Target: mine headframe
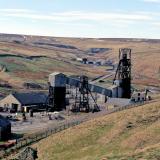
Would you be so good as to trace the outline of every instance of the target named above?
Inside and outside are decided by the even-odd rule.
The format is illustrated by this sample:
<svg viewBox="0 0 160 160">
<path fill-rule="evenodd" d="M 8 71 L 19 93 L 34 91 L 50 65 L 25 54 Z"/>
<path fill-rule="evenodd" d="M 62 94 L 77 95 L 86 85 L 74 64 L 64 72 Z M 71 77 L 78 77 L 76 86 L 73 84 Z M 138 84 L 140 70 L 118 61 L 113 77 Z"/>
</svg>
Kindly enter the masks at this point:
<svg viewBox="0 0 160 160">
<path fill-rule="evenodd" d="M 89 87 L 88 78 L 87 76 L 81 76 L 80 78 L 80 82 L 78 87 L 79 93 L 76 88 L 76 90 L 75 103 L 72 109 L 72 111 L 77 112 L 88 112 L 93 111 L 91 112 L 96 112 L 100 111 L 99 106 L 97 105 L 95 97 L 93 96 L 91 91 Z M 94 103 L 92 107 L 91 105 L 90 100 L 90 98 L 92 99 Z"/>
<path fill-rule="evenodd" d="M 121 89 L 122 98 L 131 98 L 131 49 L 127 48 L 124 48 L 119 50 L 119 62 L 117 70 L 115 75 L 114 82 L 117 86 L 118 83 L 120 89 Z"/>
</svg>

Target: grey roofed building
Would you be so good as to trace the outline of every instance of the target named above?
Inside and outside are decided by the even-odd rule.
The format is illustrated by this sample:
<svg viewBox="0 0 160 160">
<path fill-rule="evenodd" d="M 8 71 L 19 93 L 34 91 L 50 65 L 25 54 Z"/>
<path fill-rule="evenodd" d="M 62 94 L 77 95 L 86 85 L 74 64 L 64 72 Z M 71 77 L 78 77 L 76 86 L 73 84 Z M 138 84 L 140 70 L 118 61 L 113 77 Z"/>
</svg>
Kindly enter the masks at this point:
<svg viewBox="0 0 160 160">
<path fill-rule="evenodd" d="M 44 104 L 46 103 L 47 95 L 43 93 L 13 93 L 12 95 L 23 105 L 21 106 L 32 105 L 30 104 L 35 105 L 40 104 Z"/>
<path fill-rule="evenodd" d="M 28 110 L 33 108 L 36 109 L 41 108 L 42 106 L 42 108 L 46 105 L 46 101 L 48 96 L 46 94 L 42 93 L 30 92 L 32 93 L 13 93 L 9 95 L 0 101 L 0 107 L 2 107 L 7 110 L 12 110 L 16 112 L 19 111 L 23 111 L 23 110 L 27 112 Z"/>
</svg>

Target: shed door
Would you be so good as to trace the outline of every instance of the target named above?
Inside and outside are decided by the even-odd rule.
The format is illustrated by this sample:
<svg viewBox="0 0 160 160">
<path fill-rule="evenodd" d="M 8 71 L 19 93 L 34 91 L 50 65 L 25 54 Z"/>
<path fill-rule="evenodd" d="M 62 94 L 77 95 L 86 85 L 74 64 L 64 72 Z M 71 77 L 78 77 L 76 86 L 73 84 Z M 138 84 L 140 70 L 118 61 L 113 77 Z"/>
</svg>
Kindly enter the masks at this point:
<svg viewBox="0 0 160 160">
<path fill-rule="evenodd" d="M 18 104 L 12 104 L 12 108 L 16 113 L 18 109 Z"/>
</svg>

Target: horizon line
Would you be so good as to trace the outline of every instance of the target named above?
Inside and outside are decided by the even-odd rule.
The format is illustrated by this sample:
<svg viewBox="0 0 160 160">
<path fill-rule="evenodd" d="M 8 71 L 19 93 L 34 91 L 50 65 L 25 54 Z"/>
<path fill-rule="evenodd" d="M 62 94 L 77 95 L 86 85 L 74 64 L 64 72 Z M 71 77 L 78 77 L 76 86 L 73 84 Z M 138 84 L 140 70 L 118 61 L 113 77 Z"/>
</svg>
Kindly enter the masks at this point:
<svg viewBox="0 0 160 160">
<path fill-rule="evenodd" d="M 151 38 L 141 37 L 143 38 L 139 37 L 89 37 L 81 36 L 83 37 L 79 36 L 61 36 L 47 35 L 43 34 L 45 35 L 35 34 L 30 34 L 16 33 L 1 33 L 0 31 L 0 35 L 4 34 L 5 35 L 19 35 L 28 36 L 47 37 L 62 38 L 66 38 L 81 39 L 129 39 L 134 40 L 132 39 L 143 40 L 160 40 L 160 38 Z"/>
</svg>

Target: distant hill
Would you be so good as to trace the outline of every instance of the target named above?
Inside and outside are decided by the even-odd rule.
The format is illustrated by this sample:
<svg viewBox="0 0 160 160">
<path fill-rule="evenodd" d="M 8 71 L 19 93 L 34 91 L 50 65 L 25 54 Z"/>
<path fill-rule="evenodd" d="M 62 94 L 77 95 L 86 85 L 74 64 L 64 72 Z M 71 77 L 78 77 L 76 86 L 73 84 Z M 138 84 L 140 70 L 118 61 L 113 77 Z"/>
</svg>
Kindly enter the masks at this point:
<svg viewBox="0 0 160 160">
<path fill-rule="evenodd" d="M 80 58 L 85 57 L 91 59 L 110 60 L 117 64 L 118 62 L 118 54 L 119 48 L 127 47 L 132 49 L 132 64 L 133 68 L 132 72 L 133 82 L 135 85 L 144 86 L 151 86 L 160 87 L 160 40 L 138 39 L 105 39 L 77 38 L 62 38 L 54 37 L 32 36 L 20 35 L 4 34 L 0 34 L 0 65 L 6 67 L 7 72 L 0 72 L 0 81 L 7 81 L 11 85 L 13 89 L 23 89 L 24 83 L 30 82 L 34 83 L 38 83 L 47 84 L 47 79 L 49 74 L 55 71 L 64 72 L 70 75 L 80 75 L 84 74 L 92 78 L 106 74 L 106 67 L 96 67 L 85 65 L 75 61 L 76 58 Z M 0 92 L 2 91 L 0 87 Z"/>
</svg>

